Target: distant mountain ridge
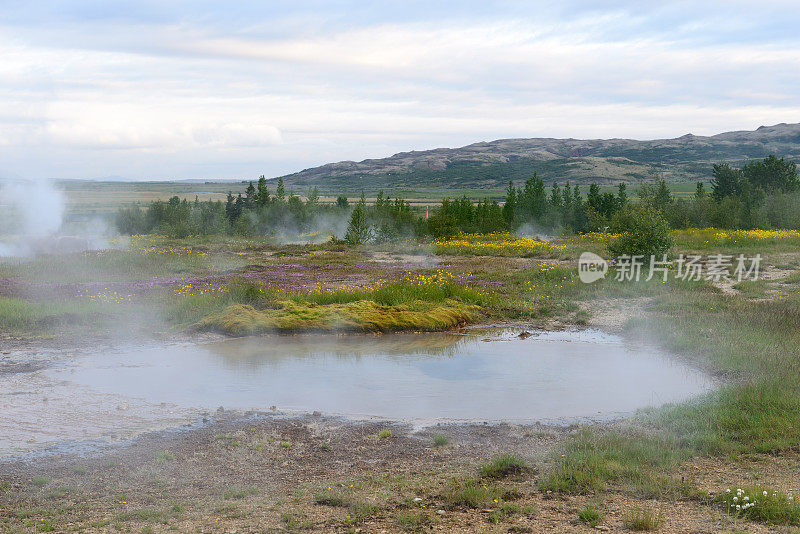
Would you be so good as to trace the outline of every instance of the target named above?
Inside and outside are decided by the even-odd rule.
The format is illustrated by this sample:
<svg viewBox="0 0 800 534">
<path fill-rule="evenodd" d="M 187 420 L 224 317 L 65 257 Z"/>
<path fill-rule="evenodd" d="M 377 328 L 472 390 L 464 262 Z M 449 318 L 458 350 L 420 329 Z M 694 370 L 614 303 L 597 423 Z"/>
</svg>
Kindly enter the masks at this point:
<svg viewBox="0 0 800 534">
<path fill-rule="evenodd" d="M 294 186 L 318 186 L 323 189 L 374 189 L 384 187 L 451 187 L 490 188 L 502 187 L 510 180 L 523 180 L 536 172 L 548 183 L 552 181 L 579 183 L 635 183 L 652 181 L 662 176 L 669 181 L 686 181 L 705 180 L 710 177 L 711 164 L 722 161 L 735 163 L 748 159 L 774 154 L 796 160 L 800 159 L 800 123 L 762 126 L 753 131 L 733 131 L 710 136 L 685 135 L 677 138 L 652 140 L 608 139 L 583 140 L 546 138 L 506 139 L 471 144 L 460 148 L 440 148 L 423 151 L 402 152 L 386 158 L 331 163 L 284 176 L 285 183 Z"/>
</svg>

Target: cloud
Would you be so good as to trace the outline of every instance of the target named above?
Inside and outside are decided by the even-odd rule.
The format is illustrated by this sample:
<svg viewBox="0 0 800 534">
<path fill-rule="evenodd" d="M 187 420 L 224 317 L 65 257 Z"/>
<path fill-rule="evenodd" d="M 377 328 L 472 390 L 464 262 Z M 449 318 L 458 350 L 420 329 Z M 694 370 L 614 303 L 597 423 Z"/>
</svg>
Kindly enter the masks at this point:
<svg viewBox="0 0 800 534">
<path fill-rule="evenodd" d="M 595 2 L 573 1 L 558 5 L 500 2 L 444 4 L 378 4 L 369 7 L 348 3 L 243 3 L 223 10 L 212 3 L 148 3 L 117 10 L 61 1 L 35 16 L 21 4 L 0 25 L 0 157 L 7 172 L 62 177 L 121 175 L 133 177 L 233 177 L 281 174 L 334 160 L 384 156 L 398 151 L 457 145 L 500 137 L 545 136 L 653 138 L 751 128 L 767 123 L 800 121 L 796 105 L 800 91 L 800 43 L 796 31 L 800 8 L 789 2 L 671 2 L 655 4 L 618 0 L 597 8 Z"/>
</svg>

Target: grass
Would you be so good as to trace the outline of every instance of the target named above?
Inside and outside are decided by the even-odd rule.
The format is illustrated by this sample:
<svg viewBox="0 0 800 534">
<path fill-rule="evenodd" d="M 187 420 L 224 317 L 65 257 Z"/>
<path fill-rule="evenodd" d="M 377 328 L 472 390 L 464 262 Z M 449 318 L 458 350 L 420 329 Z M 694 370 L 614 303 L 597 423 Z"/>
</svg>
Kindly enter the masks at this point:
<svg viewBox="0 0 800 534">
<path fill-rule="evenodd" d="M 623 525 L 627 528 L 634 531 L 654 531 L 660 528 L 663 520 L 662 512 L 659 510 L 654 510 L 639 506 L 635 506 L 627 511 L 623 518 Z"/>
<path fill-rule="evenodd" d="M 578 516 L 579 521 L 594 528 L 599 525 L 604 518 L 604 514 L 595 506 L 587 504 L 579 511 Z"/>
<path fill-rule="evenodd" d="M 532 517 L 536 515 L 537 511 L 535 507 L 531 506 L 520 507 L 520 506 L 514 503 L 508 503 L 500 501 L 497 507 L 487 514 L 487 521 L 493 524 L 497 524 L 509 518 L 519 515 L 527 517 Z"/>
<path fill-rule="evenodd" d="M 479 307 L 452 300 L 439 305 L 421 301 L 392 306 L 383 306 L 368 300 L 343 304 L 319 305 L 286 301 L 278 302 L 279 309 L 259 310 L 249 305 L 239 304 L 229 306 L 219 313 L 212 314 L 199 321 L 196 326 L 200 330 L 214 331 L 236 336 L 275 332 L 284 333 L 334 331 L 369 332 L 387 332 L 405 330 L 432 331 L 448 329 L 462 324 L 475 321 L 482 314 Z"/>
<path fill-rule="evenodd" d="M 416 532 L 424 530 L 430 525 L 431 521 L 429 517 L 422 512 L 416 511 L 402 511 L 397 514 L 395 521 L 402 530 L 410 532 Z"/>
<path fill-rule="evenodd" d="M 679 460 L 686 457 L 687 453 L 674 442 L 663 436 L 655 437 L 636 434 L 631 435 L 615 432 L 600 434 L 584 429 L 576 437 L 569 441 L 556 459 L 553 467 L 540 483 L 541 490 L 577 494 L 588 494 L 605 490 L 609 483 L 616 483 L 631 489 L 647 489 L 657 486 L 657 473 L 677 464 Z"/>
<path fill-rule="evenodd" d="M 392 437 L 393 435 L 392 431 L 388 429 L 383 429 L 378 432 L 378 438 L 381 439 L 386 439 Z"/>
<path fill-rule="evenodd" d="M 753 487 L 730 489 L 719 496 L 719 501 L 724 511 L 733 516 L 772 525 L 781 525 L 800 526 L 800 506 L 795 501 L 793 495 L 785 493 L 779 490 L 758 486 Z"/>
<path fill-rule="evenodd" d="M 519 475 L 529 470 L 527 463 L 523 459 L 511 454 L 503 454 L 493 459 L 492 461 L 483 465 L 481 469 L 481 476 L 488 478 L 493 478 L 498 479 L 507 477 L 513 475 Z"/>
<path fill-rule="evenodd" d="M 667 348 L 696 362 L 710 371 L 727 377 L 729 381 L 710 394 L 692 401 L 641 414 L 637 420 L 650 428 L 648 433 L 596 433 L 584 431 L 566 443 L 540 484 L 546 490 L 584 494 L 602 491 L 612 486 L 641 495 L 661 496 L 693 491 L 669 479 L 669 470 L 682 460 L 697 455 L 775 454 L 800 445 L 800 397 L 795 386 L 800 379 L 800 299 L 796 293 L 775 301 L 754 301 L 713 291 L 706 285 L 667 284 L 667 289 L 654 295 L 657 303 L 648 315 L 629 324 L 629 331 L 650 340 L 656 339 Z"/>
<path fill-rule="evenodd" d="M 0 332 L 13 333 L 19 335 L 37 335 L 58 333 L 65 330 L 74 331 L 93 321 L 102 320 L 102 314 L 108 311 L 101 304 L 60 299 L 44 301 L 34 301 L 17 298 L 0 296 Z"/>
<path fill-rule="evenodd" d="M 227 489 L 224 493 L 222 497 L 226 500 L 240 500 L 245 498 L 249 496 L 258 494 L 259 490 L 255 487 L 251 487 L 243 488 L 236 487 Z"/>
<path fill-rule="evenodd" d="M 156 453 L 156 461 L 159 463 L 165 463 L 170 462 L 175 460 L 175 455 L 168 450 L 161 450 Z"/>
<path fill-rule="evenodd" d="M 350 500 L 349 498 L 339 491 L 328 488 L 321 491 L 315 494 L 314 501 L 316 504 L 334 507 L 345 507 L 349 506 Z"/>
<path fill-rule="evenodd" d="M 608 279 L 589 286 L 578 282 L 574 266 L 497 257 L 486 263 L 485 258 L 466 256 L 458 259 L 459 269 L 496 284 L 491 291 L 461 284 L 457 277 L 428 270 L 422 277 L 410 277 L 365 288 L 290 292 L 233 280 L 223 294 L 179 296 L 168 314 L 173 325 L 194 325 L 208 320 L 207 328 L 238 334 L 269 331 L 289 332 L 328 329 L 363 331 L 390 331 L 396 329 L 439 329 L 488 317 L 588 319 L 576 309 L 575 301 L 583 299 L 590 310 L 594 298 L 648 297 L 653 301 L 645 316 L 628 325 L 632 336 L 637 332 L 728 380 L 716 391 L 687 403 L 639 414 L 634 422 L 646 425 L 646 431 L 604 432 L 585 430 L 577 433 L 550 459 L 549 468 L 538 483 L 541 490 L 577 494 L 592 494 L 614 488 L 647 498 L 682 496 L 693 490 L 670 477 L 671 469 L 695 455 L 736 456 L 750 454 L 776 454 L 800 446 L 800 396 L 795 385 L 800 381 L 800 294 L 778 281 L 743 282 L 737 296 L 724 295 L 705 283 L 621 284 Z M 166 241 L 158 245 L 175 252 L 112 254 L 85 259 L 65 258 L 67 271 L 91 263 L 96 270 L 120 279 L 144 273 L 188 273 L 215 272 L 219 265 L 246 263 L 246 259 L 215 260 Z M 37 332 L 71 329 L 93 319 L 95 311 L 112 309 L 95 303 L 77 304 L 79 312 L 58 300 L 46 303 L 0 296 L 0 330 Z M 490 508 L 498 521 L 505 517 L 502 488 L 490 482 L 525 470 L 512 459 L 496 458 L 481 469 L 482 479 L 457 479 L 440 496 L 447 507 Z M 791 237 L 748 235 L 709 239 L 709 232 L 675 234 L 678 250 L 771 251 L 796 250 L 800 242 Z M 771 498 L 739 514 L 742 518 L 772 524 L 797 525 L 796 509 L 787 496 Z M 569 257 L 582 248 L 603 251 L 603 236 L 585 236 L 559 241 L 567 246 L 560 257 Z M 24 266 L 3 267 L 7 276 L 55 276 L 60 266 L 36 264 L 23 274 Z M 358 501 L 341 496 L 319 503 L 351 509 Z M 155 459 L 161 464 L 176 459 L 169 451 L 160 451 Z M 773 294 L 772 288 L 782 289 L 781 300 L 752 300 Z M 356 254 L 336 257 L 345 266 L 360 260 Z M 433 446 L 447 446 L 448 436 L 434 435 Z M 209 249 L 234 250 L 219 242 L 208 242 Z M 308 262 L 327 263 L 309 255 Z M 236 250 L 246 250 L 246 244 L 238 242 Z M 172 253 L 176 258 L 159 264 Z M 40 488 L 50 483 L 43 476 Z M 188 247 L 199 250 L 198 242 Z M 57 497 L 58 489 L 47 494 Z"/>
<path fill-rule="evenodd" d="M 450 438 L 446 435 L 442 434 L 438 434 L 433 436 L 433 445 L 436 447 L 441 447 L 445 446 L 450 443 Z"/>
<path fill-rule="evenodd" d="M 180 297 L 169 313 L 170 320 L 178 324 L 234 335 L 248 335 L 267 332 L 349 331 L 366 332 L 386 332 L 404 330 L 442 330 L 479 319 L 484 309 L 496 300 L 496 294 L 463 283 L 454 275 L 441 270 L 430 274 L 419 274 L 388 282 L 380 281 L 369 287 L 343 287 L 332 289 L 314 288 L 302 291 L 289 291 L 242 280 L 232 280 L 218 291 L 201 294 L 193 293 Z"/>
<path fill-rule="evenodd" d="M 303 516 L 295 513 L 284 512 L 281 517 L 283 523 L 287 531 L 306 530 L 311 530 L 315 528 L 313 521 L 307 519 Z"/>
<path fill-rule="evenodd" d="M 350 504 L 347 515 L 344 521 L 345 525 L 352 525 L 360 523 L 364 521 L 379 511 L 377 506 L 359 501 L 355 501 Z"/>
<path fill-rule="evenodd" d="M 443 500 L 450 509 L 459 507 L 470 508 L 484 508 L 498 504 L 504 493 L 500 487 L 490 483 L 481 483 L 480 481 L 470 478 L 453 479 L 442 495 Z"/>
<path fill-rule="evenodd" d="M 41 488 L 50 483 L 51 478 L 44 476 L 35 476 L 32 480 L 32 484 L 37 487 Z"/>
</svg>

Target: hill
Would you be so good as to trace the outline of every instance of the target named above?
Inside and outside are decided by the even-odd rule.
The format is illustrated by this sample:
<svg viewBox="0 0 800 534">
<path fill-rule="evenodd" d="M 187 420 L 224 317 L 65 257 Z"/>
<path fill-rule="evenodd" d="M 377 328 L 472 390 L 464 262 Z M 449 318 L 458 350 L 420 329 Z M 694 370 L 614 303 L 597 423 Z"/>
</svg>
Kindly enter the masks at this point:
<svg viewBox="0 0 800 534">
<path fill-rule="evenodd" d="M 685 135 L 674 139 L 644 140 L 619 139 L 593 140 L 538 138 L 505 139 L 476 143 L 459 148 L 443 148 L 399 153 L 387 158 L 331 163 L 284 176 L 285 182 L 295 188 L 317 186 L 324 190 L 344 190 L 407 187 L 428 187 L 485 189 L 504 187 L 509 180 L 524 180 L 536 172 L 548 183 L 552 181 L 579 183 L 616 183 L 622 181 L 632 184 L 656 180 L 660 175 L 670 182 L 709 180 L 712 163 L 723 161 L 734 163 L 751 158 L 762 158 L 770 154 L 800 159 L 800 124 L 781 123 L 773 126 L 762 126 L 754 131 L 733 131 L 710 136 Z"/>
</svg>

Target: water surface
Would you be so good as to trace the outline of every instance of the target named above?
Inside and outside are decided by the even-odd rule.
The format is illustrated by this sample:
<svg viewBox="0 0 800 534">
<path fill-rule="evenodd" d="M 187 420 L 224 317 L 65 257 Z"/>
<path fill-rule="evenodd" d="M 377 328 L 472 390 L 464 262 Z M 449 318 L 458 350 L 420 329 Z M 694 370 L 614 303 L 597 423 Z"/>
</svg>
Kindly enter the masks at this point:
<svg viewBox="0 0 800 534">
<path fill-rule="evenodd" d="M 316 411 L 353 417 L 370 416 L 424 423 L 447 420 L 467 421 L 554 422 L 612 418 L 627 415 L 639 408 L 680 401 L 709 390 L 713 383 L 707 375 L 650 346 L 629 346 L 618 337 L 594 331 L 542 332 L 522 340 L 503 330 L 463 335 L 446 333 L 369 336 L 307 336 L 248 338 L 196 345 L 149 346 L 76 355 L 54 368 L 0 378 L 0 451 L 19 450 L 21 445 L 51 443 L 67 439 L 112 438 L 189 421 L 204 411 L 212 411 L 221 406 L 232 410 Z"/>
<path fill-rule="evenodd" d="M 446 419 L 531 421 L 626 414 L 639 407 L 681 400 L 711 387 L 707 376 L 648 346 L 627 347 L 621 338 L 589 331 L 545 333 L 525 339 L 509 338 L 492 341 L 483 335 L 407 334 L 380 336 L 333 336 L 236 339 L 207 345 L 148 349 L 93 355 L 64 373 L 69 380 L 99 391 L 198 408 L 266 409 L 274 405 L 283 409 L 384 417 L 395 419 Z"/>
</svg>

